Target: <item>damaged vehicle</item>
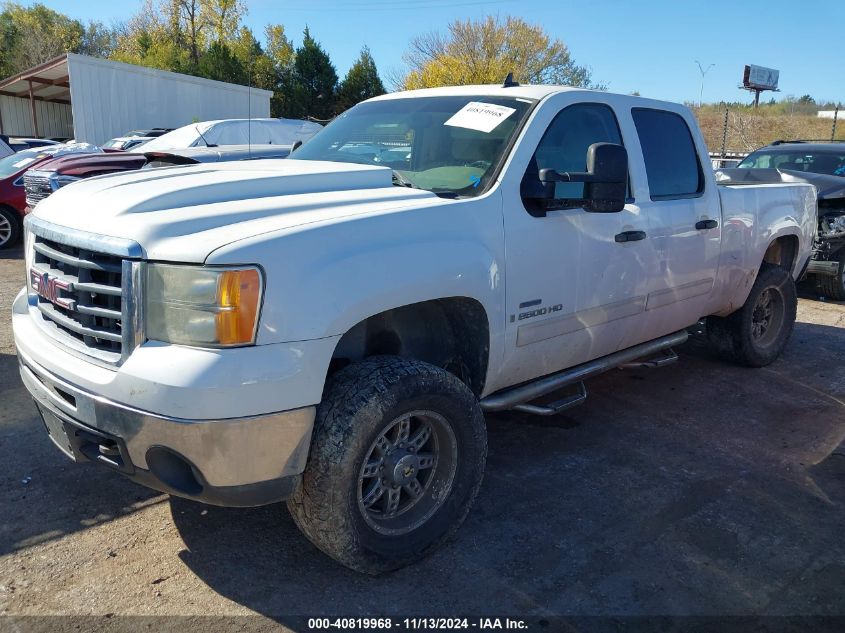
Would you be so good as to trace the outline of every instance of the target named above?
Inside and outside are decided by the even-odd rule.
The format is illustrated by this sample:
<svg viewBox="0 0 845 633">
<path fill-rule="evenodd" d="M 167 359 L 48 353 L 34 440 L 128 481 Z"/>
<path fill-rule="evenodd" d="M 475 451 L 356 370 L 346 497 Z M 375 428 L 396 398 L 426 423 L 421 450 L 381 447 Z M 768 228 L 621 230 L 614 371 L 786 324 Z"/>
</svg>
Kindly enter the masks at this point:
<svg viewBox="0 0 845 633">
<path fill-rule="evenodd" d="M 818 292 L 825 296 L 838 301 L 845 301 L 845 142 L 776 141 L 770 145 L 753 152 L 734 169 L 725 169 L 717 172 L 716 180 L 723 183 L 787 183 L 804 182 L 814 185 L 818 192 L 818 231 L 813 250 L 813 256 L 805 272 L 813 278 Z"/>
<path fill-rule="evenodd" d="M 58 156 L 89 154 L 102 151 L 95 146 L 82 143 L 72 144 L 58 144 L 21 150 L 0 159 L 0 250 L 12 247 L 18 243 L 23 232 L 23 220 L 26 214 L 26 199 L 24 183 L 24 174 L 31 168 L 51 161 Z"/>
<path fill-rule="evenodd" d="M 630 363 L 656 368 L 678 359 L 672 351 L 705 316 L 708 339 L 725 358 L 752 368 L 774 363 L 788 343 L 797 311 L 795 280 L 810 259 L 816 227 L 816 188 L 805 183 L 717 186 L 694 114 L 685 105 L 561 86 L 522 86 L 509 79 L 501 86 L 464 86 L 391 93 L 360 103 L 342 114 L 284 160 L 228 161 L 124 172 L 75 182 L 43 200 L 26 221 L 26 283 L 13 304 L 13 328 L 21 374 L 53 442 L 70 460 L 92 462 L 152 488 L 214 505 L 251 506 L 285 501 L 297 526 L 322 551 L 353 570 L 375 574 L 410 564 L 444 543 L 465 520 L 481 487 L 487 456 L 485 413 L 510 410 L 527 415 L 553 415 L 584 402 L 588 378 Z"/>
</svg>

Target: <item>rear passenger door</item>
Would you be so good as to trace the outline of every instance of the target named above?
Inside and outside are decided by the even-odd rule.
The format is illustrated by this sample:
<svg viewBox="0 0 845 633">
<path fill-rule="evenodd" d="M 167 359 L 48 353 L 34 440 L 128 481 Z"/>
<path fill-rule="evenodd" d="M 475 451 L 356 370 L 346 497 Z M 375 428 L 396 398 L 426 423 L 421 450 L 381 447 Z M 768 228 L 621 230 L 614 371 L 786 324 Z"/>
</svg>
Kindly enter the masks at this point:
<svg viewBox="0 0 845 633">
<path fill-rule="evenodd" d="M 714 286 L 720 251 L 721 215 L 719 198 L 712 178 L 706 177 L 697 146 L 703 147 L 703 141 L 692 134 L 690 125 L 680 113 L 655 108 L 632 108 L 631 114 L 637 133 L 647 177 L 648 197 L 640 196 L 638 201 L 648 220 L 648 241 L 653 253 L 645 310 L 647 338 L 653 338 L 690 325 L 705 315 L 707 302 Z"/>
</svg>

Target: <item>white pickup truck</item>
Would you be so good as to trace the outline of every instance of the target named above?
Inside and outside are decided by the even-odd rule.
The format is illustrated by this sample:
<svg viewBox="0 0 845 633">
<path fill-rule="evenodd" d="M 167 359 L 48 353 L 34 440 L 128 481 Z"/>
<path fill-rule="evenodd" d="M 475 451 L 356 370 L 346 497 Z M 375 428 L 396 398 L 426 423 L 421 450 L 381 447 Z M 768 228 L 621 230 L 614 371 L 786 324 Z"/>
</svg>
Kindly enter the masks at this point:
<svg viewBox="0 0 845 633">
<path fill-rule="evenodd" d="M 796 309 L 795 281 L 808 264 L 816 225 L 816 190 L 807 184 L 716 186 L 695 118 L 684 106 L 636 97 L 551 86 L 521 86 L 508 82 L 503 86 L 469 86 L 390 94 L 364 102 L 344 113 L 286 160 L 207 164 L 116 174 L 73 183 L 42 202 L 26 222 L 27 285 L 14 302 L 13 323 L 21 374 L 56 445 L 75 460 L 97 462 L 161 491 L 214 504 L 247 506 L 286 500 L 297 525 L 321 550 L 353 569 L 374 574 L 412 562 L 448 538 L 466 516 L 481 484 L 487 449 L 484 412 L 508 409 L 547 416 L 584 401 L 585 378 L 636 361 L 661 366 L 704 316 L 709 337 L 725 355 L 748 366 L 764 366 L 778 357 L 792 330 Z"/>
</svg>

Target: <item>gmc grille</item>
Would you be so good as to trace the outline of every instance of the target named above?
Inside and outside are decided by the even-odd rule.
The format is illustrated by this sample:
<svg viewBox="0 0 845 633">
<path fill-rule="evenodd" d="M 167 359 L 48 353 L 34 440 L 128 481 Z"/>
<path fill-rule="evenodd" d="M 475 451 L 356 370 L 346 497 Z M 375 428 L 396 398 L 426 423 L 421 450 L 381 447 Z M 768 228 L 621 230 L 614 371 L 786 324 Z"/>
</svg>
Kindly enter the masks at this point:
<svg viewBox="0 0 845 633">
<path fill-rule="evenodd" d="M 55 337 L 74 340 L 106 360 L 116 362 L 122 357 L 124 336 L 123 291 L 123 261 L 120 257 L 66 245 L 35 234 L 33 244 L 34 251 L 30 271 L 30 284 L 37 301 L 37 307 L 44 322 Z"/>
</svg>

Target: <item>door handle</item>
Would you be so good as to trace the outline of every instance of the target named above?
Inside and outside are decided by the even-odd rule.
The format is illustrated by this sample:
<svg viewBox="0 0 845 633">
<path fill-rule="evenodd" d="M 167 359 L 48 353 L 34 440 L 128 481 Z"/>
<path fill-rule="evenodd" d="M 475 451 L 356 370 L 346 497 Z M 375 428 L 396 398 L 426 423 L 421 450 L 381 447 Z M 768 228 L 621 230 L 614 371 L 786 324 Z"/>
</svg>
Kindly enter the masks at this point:
<svg viewBox="0 0 845 633">
<path fill-rule="evenodd" d="M 710 219 L 706 220 L 702 220 L 696 223 L 694 227 L 698 230 L 704 230 L 716 228 L 718 226 L 718 222 L 715 220 Z"/>
<path fill-rule="evenodd" d="M 643 231 L 626 231 L 615 235 L 614 239 L 618 243 L 622 243 L 629 242 L 638 241 L 642 240 L 646 238 L 646 233 Z"/>
</svg>

